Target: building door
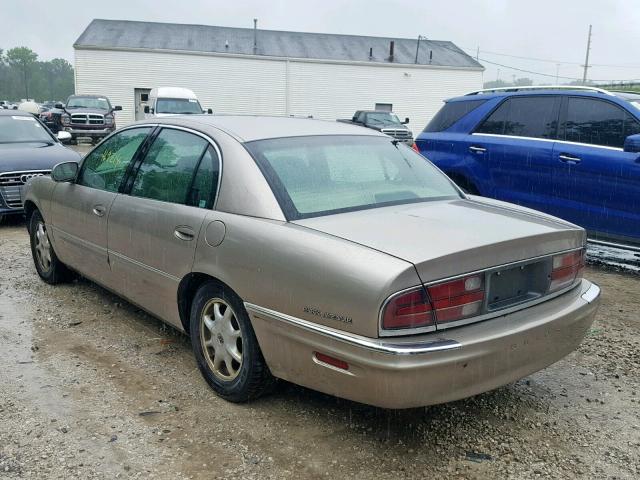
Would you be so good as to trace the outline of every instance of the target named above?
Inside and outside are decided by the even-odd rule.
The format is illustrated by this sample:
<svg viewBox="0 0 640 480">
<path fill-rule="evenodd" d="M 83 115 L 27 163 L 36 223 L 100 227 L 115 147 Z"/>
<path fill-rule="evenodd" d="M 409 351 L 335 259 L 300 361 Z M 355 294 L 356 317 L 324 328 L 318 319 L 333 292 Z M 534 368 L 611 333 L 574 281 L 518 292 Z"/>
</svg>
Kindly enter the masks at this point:
<svg viewBox="0 0 640 480">
<path fill-rule="evenodd" d="M 135 120 L 141 120 L 145 119 L 144 107 L 148 104 L 148 97 L 151 89 L 136 88 L 134 89 L 135 101 Z"/>
</svg>

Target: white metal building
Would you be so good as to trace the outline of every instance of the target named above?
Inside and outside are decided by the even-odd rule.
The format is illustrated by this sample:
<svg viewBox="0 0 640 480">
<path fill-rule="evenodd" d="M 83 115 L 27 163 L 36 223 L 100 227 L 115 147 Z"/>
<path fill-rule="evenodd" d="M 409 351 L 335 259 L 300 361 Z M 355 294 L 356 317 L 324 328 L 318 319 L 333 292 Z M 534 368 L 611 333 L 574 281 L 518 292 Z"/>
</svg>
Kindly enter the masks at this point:
<svg viewBox="0 0 640 480">
<path fill-rule="evenodd" d="M 111 20 L 93 20 L 74 44 L 76 93 L 105 95 L 116 105 L 121 105 L 123 110 L 117 114 L 117 124 L 121 126 L 143 116 L 144 101 L 151 88 L 166 86 L 186 87 L 196 92 L 204 109 L 212 108 L 215 113 L 297 115 L 309 115 L 323 119 L 347 118 L 359 109 L 392 109 L 400 118 L 409 117 L 413 131 L 420 131 L 440 107 L 444 99 L 482 88 L 483 67 L 451 42 L 426 40 L 406 39 L 276 31 L 253 29 Z"/>
</svg>

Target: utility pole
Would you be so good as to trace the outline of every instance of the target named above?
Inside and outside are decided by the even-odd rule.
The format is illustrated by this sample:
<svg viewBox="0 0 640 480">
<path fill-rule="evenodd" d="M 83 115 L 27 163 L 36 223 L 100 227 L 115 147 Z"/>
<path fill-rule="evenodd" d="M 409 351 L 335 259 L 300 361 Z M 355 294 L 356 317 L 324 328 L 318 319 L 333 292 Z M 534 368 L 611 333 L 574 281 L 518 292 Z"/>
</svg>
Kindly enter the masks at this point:
<svg viewBox="0 0 640 480">
<path fill-rule="evenodd" d="M 582 66 L 584 67 L 583 78 L 583 84 L 586 84 L 587 80 L 587 73 L 589 66 L 589 56 L 591 43 L 592 29 L 592 25 L 589 25 L 588 39 L 587 44 L 585 62 L 586 63 Z"/>
<path fill-rule="evenodd" d="M 479 45 L 477 46 L 476 61 L 480 62 L 479 61 L 479 54 L 480 50 Z"/>
</svg>

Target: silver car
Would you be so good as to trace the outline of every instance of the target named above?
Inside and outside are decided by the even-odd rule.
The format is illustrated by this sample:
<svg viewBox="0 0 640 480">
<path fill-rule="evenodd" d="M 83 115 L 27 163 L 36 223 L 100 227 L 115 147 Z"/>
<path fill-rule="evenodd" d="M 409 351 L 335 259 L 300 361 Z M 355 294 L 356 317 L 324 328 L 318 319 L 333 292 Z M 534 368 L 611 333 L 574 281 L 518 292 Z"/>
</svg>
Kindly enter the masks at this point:
<svg viewBox="0 0 640 480">
<path fill-rule="evenodd" d="M 389 408 L 405 408 L 451 401 L 496 388 L 548 366 L 576 349 L 592 323 L 599 302 L 600 288 L 583 278 L 585 232 L 579 227 L 541 213 L 492 200 L 465 195 L 437 168 L 406 146 L 376 131 L 339 123 L 304 119 L 239 116 L 195 116 L 158 119 L 130 125 L 107 138 L 78 163 L 56 165 L 50 177 L 33 178 L 22 191 L 36 270 L 46 283 L 59 283 L 78 273 L 113 291 L 190 336 L 197 363 L 206 381 L 221 396 L 233 402 L 248 401 L 266 392 L 277 377 L 343 398 Z"/>
</svg>

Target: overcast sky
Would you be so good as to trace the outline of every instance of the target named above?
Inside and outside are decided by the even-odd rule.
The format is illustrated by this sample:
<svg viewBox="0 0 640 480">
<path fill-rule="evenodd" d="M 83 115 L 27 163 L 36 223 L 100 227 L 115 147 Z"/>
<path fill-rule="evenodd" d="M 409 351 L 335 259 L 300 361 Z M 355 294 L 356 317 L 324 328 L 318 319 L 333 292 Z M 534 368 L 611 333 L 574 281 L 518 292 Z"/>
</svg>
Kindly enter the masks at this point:
<svg viewBox="0 0 640 480">
<path fill-rule="evenodd" d="M 37 52 L 42 59 L 61 57 L 73 61 L 73 43 L 93 18 L 172 22 L 241 27 L 252 27 L 252 18 L 259 18 L 259 28 L 269 29 L 414 38 L 420 34 L 434 40 L 450 40 L 474 56 L 479 45 L 481 59 L 505 65 L 499 67 L 486 62 L 485 81 L 497 79 L 511 80 L 513 75 L 533 77 L 536 82 L 554 83 L 556 72 L 562 77 L 583 77 L 580 64 L 584 62 L 588 25 L 593 23 L 593 34 L 589 78 L 599 80 L 640 79 L 640 6 L 638 0 L 538 0 L 534 1 L 502 0 L 351 0 L 243 0 L 239 1 L 199 0 L 81 0 L 0 0 L 0 48 L 6 49 L 16 46 L 27 46 Z M 550 74 L 550 78 L 540 77 L 508 68 L 512 67 Z M 514 58 L 506 55 L 535 58 L 549 61 Z"/>
</svg>

